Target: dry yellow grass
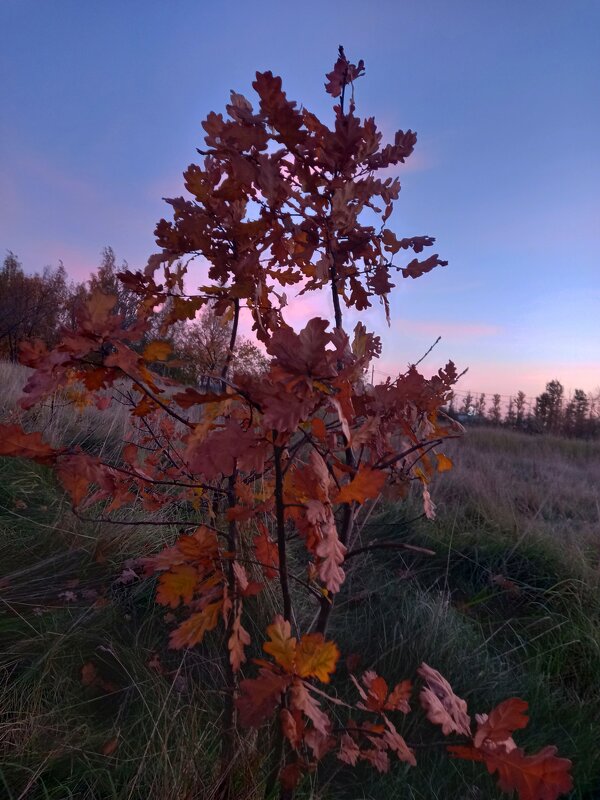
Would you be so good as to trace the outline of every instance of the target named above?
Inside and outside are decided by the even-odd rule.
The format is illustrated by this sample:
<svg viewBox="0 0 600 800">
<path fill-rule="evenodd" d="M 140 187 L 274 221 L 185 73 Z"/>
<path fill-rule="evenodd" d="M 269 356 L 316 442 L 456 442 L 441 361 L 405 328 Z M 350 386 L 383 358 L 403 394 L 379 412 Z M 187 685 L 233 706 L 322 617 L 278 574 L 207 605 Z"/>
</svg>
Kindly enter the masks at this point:
<svg viewBox="0 0 600 800">
<path fill-rule="evenodd" d="M 479 517 L 482 527 L 490 526 L 507 536 L 507 546 L 513 547 L 534 537 L 562 549 L 567 557 L 583 558 L 589 564 L 598 567 L 600 560 L 600 443 L 545 436 L 534 436 L 501 429 L 485 428 L 470 428 L 462 440 L 450 442 L 446 448 L 454 463 L 454 468 L 435 483 L 433 494 L 441 514 L 470 514 L 470 527 L 476 526 Z"/>
<path fill-rule="evenodd" d="M 21 422 L 28 430 L 38 430 L 42 432 L 46 441 L 55 446 L 68 446 L 93 441 L 100 452 L 110 446 L 120 446 L 130 428 L 128 411 L 124 405 L 113 403 L 109 412 L 101 412 L 93 406 L 80 407 L 62 392 L 57 392 L 53 397 L 25 413 L 19 406 L 19 400 L 23 395 L 23 388 L 32 370 L 21 365 L 8 362 L 0 362 L 0 423 Z"/>
</svg>

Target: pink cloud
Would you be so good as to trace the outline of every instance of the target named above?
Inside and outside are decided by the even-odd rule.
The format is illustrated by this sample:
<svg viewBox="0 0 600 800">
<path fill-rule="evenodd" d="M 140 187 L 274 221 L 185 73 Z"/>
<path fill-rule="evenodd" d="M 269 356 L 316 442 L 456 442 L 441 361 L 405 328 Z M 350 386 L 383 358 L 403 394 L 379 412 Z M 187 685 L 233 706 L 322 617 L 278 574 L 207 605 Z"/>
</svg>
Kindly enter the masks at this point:
<svg viewBox="0 0 600 800">
<path fill-rule="evenodd" d="M 57 265 L 59 261 L 62 261 L 69 278 L 78 281 L 85 281 L 90 277 L 91 273 L 97 270 L 100 260 L 100 250 L 93 260 L 88 249 L 80 248 L 64 242 L 47 240 L 35 243 L 34 252 L 39 254 L 36 260 L 41 264 L 48 264 Z"/>
<path fill-rule="evenodd" d="M 289 305 L 284 308 L 282 313 L 287 323 L 295 328 L 303 328 L 310 318 L 319 317 L 333 321 L 333 313 L 330 302 L 328 297 L 321 292 L 311 292 L 300 296 L 296 296 L 298 289 L 288 287 L 286 292 Z"/>
</svg>

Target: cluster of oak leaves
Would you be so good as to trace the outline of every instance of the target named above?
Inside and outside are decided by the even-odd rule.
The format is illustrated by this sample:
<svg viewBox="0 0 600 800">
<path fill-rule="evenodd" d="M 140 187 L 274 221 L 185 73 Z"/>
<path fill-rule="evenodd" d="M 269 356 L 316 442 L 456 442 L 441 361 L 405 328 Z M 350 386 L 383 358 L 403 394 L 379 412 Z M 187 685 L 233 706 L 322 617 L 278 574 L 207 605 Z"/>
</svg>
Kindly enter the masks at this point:
<svg viewBox="0 0 600 800">
<path fill-rule="evenodd" d="M 279 778 L 289 790 L 329 752 L 351 766 L 364 759 L 381 771 L 388 770 L 390 754 L 414 767 L 416 755 L 397 730 L 398 717 L 409 713 L 413 685 L 406 679 L 391 689 L 373 670 L 355 678 L 356 704 L 350 705 L 319 686 L 330 682 L 340 654 L 335 643 L 325 638 L 327 623 L 361 533 L 360 518 L 380 496 L 404 498 L 412 482 L 421 485 L 426 516 L 435 514 L 427 486 L 435 473 L 451 468 L 451 461 L 435 448 L 456 430 L 440 410 L 458 376 L 452 362 L 428 380 L 413 366 L 397 378 L 372 387 L 365 379 L 369 363 L 380 354 L 380 341 L 359 322 L 351 340 L 342 327 L 342 305 L 364 311 L 376 297 L 387 312 L 393 273 L 414 279 L 443 263 L 436 255 L 398 267 L 392 259 L 404 250 L 419 253 L 435 241 L 426 236 L 399 239 L 385 226 L 401 187 L 398 178 L 374 176 L 405 160 L 413 150 L 417 135 L 401 131 L 384 147 L 374 120 L 355 116 L 354 83 L 364 72 L 364 64 L 350 65 L 342 50 L 325 88 L 337 100 L 333 129 L 287 98 L 278 79 L 268 72 L 256 74 L 257 112 L 244 96 L 232 92 L 227 119 L 212 112 L 203 124 L 206 133 L 203 165 L 188 167 L 185 186 L 194 199 L 173 198 L 174 222 L 160 221 L 155 234 L 161 250 L 144 271 L 120 276 L 140 297 L 138 321 L 125 329 L 112 297 L 96 293 L 80 312 L 78 332 L 65 332 L 62 342 L 49 353 L 40 341 L 24 344 L 21 361 L 34 368 L 21 405 L 26 409 L 67 388 L 80 404 L 93 403 L 103 412 L 119 401 L 131 408 L 131 436 L 118 461 L 109 462 L 82 451 L 53 448 L 18 424 L 1 426 L 0 452 L 53 465 L 78 514 L 90 509 L 105 520 L 130 504 L 156 522 L 173 518 L 183 533 L 172 546 L 143 560 L 146 575 L 158 574 L 157 601 L 182 615 L 169 640 L 172 648 L 193 647 L 220 624 L 225 628 L 237 718 L 242 727 L 259 727 L 277 715 L 287 746 Z M 513 697 L 472 722 L 465 703 L 435 669 L 422 664 L 419 699 L 429 721 L 466 742 L 447 746 L 452 756 L 483 762 L 505 792 L 517 791 L 522 800 L 552 800 L 571 788 L 570 765 L 552 746 L 527 756 L 511 736 L 527 724 L 526 703 Z M 232 351 L 241 309 L 246 309 L 271 361 L 268 371 L 259 377 L 221 373 L 219 392 L 175 385 L 155 364 L 169 361 L 170 347 L 161 340 L 139 347 L 153 309 L 161 309 L 165 332 L 171 323 L 192 318 L 207 303 L 233 324 Z M 254 659 L 254 677 L 241 677 L 251 639 L 244 625 L 245 599 L 278 582 L 283 612 L 266 628 L 265 659 Z M 336 325 L 315 317 L 298 334 L 285 322 L 286 286 L 295 286 L 299 293 L 324 289 L 331 292 Z M 307 591 L 320 609 L 313 632 L 291 636 L 295 592 Z M 185 292 L 186 257 L 201 257 L 210 281 L 193 295 Z M 291 574 L 287 551 L 291 538 L 304 544 L 305 577 Z M 335 726 L 325 708 L 337 706 Z"/>
</svg>

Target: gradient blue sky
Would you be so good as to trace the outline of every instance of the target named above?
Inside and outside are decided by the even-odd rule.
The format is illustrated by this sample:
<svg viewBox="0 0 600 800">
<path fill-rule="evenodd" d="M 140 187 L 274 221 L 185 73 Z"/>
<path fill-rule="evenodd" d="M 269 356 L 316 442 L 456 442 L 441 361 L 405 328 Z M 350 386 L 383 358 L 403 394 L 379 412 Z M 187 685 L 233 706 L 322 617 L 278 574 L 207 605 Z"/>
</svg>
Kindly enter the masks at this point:
<svg viewBox="0 0 600 800">
<path fill-rule="evenodd" d="M 178 0 L 0 0 L 2 98 L 0 104 L 0 249 L 15 251 L 30 271 L 62 259 L 71 275 L 83 279 L 98 262 L 100 249 L 108 243 L 133 266 L 140 266 L 154 249 L 153 225 L 169 211 L 160 198 L 183 193 L 181 174 L 201 144 L 201 120 L 209 110 L 222 110 L 231 88 L 250 95 L 254 71 L 268 69 L 283 76 L 288 95 L 321 114 L 331 113 L 322 83 L 341 42 L 352 59 L 364 58 L 368 75 L 357 84 L 358 112 L 375 118 L 386 133 L 409 127 L 420 134 L 415 154 L 400 172 L 403 187 L 392 227 L 403 235 L 430 234 L 449 266 L 414 281 L 402 281 L 393 300 L 393 324 L 387 331 L 379 308 L 372 312 L 369 324 L 384 335 L 385 350 L 379 370 L 401 367 L 421 356 L 439 333 L 444 337 L 423 366 L 431 370 L 450 357 L 469 370 L 459 388 L 506 394 L 522 389 L 531 396 L 556 376 L 568 389 L 600 387 L 600 2 L 596 0 L 406 0 L 394 2 L 261 2 Z M 328 310 L 316 302 L 303 305 L 303 312 Z"/>
</svg>

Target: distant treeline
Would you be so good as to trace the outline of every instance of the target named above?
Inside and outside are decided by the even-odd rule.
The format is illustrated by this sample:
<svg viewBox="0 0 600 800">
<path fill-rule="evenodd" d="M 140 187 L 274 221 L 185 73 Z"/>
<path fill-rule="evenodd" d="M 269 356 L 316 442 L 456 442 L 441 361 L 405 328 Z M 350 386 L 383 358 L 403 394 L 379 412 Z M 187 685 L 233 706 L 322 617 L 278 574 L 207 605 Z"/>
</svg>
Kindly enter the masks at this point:
<svg viewBox="0 0 600 800">
<path fill-rule="evenodd" d="M 587 393 L 581 389 L 575 389 L 571 397 L 566 399 L 563 386 L 557 379 L 547 383 L 545 391 L 536 397 L 533 407 L 528 403 L 525 393 L 520 391 L 510 398 L 507 406 L 503 406 L 501 394 L 493 394 L 489 401 L 485 394 L 473 396 L 469 391 L 460 401 L 453 395 L 446 410 L 453 417 L 464 423 L 502 426 L 531 433 L 551 433 L 556 435 L 588 439 L 600 437 L 600 391 L 593 393 Z"/>
<path fill-rule="evenodd" d="M 116 311 L 122 315 L 126 326 L 135 321 L 139 299 L 118 279 L 118 273 L 128 268 L 126 261 L 117 266 L 115 254 L 111 247 L 104 247 L 99 265 L 88 281 L 78 282 L 70 280 L 63 265 L 47 267 L 40 273 L 26 274 L 18 258 L 10 251 L 0 267 L 0 360 L 18 361 L 20 341 L 37 337 L 50 346 L 57 344 L 65 330 L 75 330 L 77 323 L 78 309 L 94 291 L 99 290 L 117 297 Z M 520 391 L 504 405 L 500 394 L 494 394 L 489 401 L 485 394 L 473 395 L 469 392 L 459 400 L 454 395 L 447 409 L 448 413 L 465 423 L 500 425 L 533 433 L 549 432 L 553 434 L 585 438 L 600 438 L 600 392 L 589 394 L 577 388 L 571 397 L 565 399 L 563 385 L 557 380 L 552 380 L 531 406 L 524 392 Z M 146 339 L 168 339 L 178 363 L 176 377 L 194 383 L 210 382 L 210 376 L 218 376 L 227 355 L 230 337 L 230 324 L 223 323 L 208 307 L 195 322 L 173 324 L 166 335 L 161 333 L 161 312 L 152 315 Z M 255 373 L 265 368 L 266 360 L 258 348 L 244 337 L 238 337 L 232 371 Z"/>
<path fill-rule="evenodd" d="M 50 347 L 58 343 L 65 331 L 76 330 L 78 310 L 94 291 L 98 290 L 117 297 L 115 311 L 123 316 L 125 328 L 136 320 L 139 298 L 119 280 L 118 274 L 129 267 L 125 261 L 118 265 L 112 247 L 104 247 L 99 265 L 88 281 L 78 282 L 70 280 L 62 263 L 57 267 L 46 267 L 41 273 L 27 274 L 17 256 L 11 252 L 5 257 L 0 270 L 0 360 L 18 361 L 20 342 L 29 339 L 40 339 Z M 149 328 L 144 341 L 138 344 L 141 348 L 150 340 L 159 338 L 170 343 L 177 363 L 173 376 L 194 383 L 209 382 L 213 376 L 218 376 L 227 356 L 229 346 L 231 324 L 219 318 L 207 307 L 195 322 L 182 322 L 169 326 L 168 333 L 161 332 L 162 313 L 158 311 L 149 318 Z M 251 373 L 262 370 L 266 362 L 263 355 L 253 343 L 243 337 L 238 337 L 235 356 L 230 370 Z"/>
</svg>

